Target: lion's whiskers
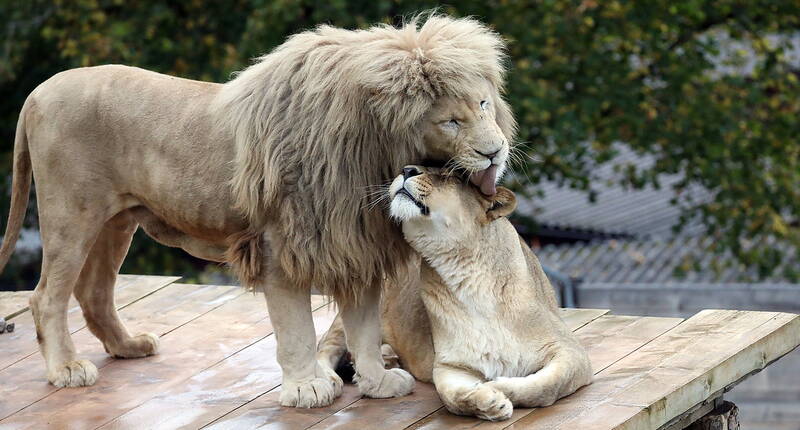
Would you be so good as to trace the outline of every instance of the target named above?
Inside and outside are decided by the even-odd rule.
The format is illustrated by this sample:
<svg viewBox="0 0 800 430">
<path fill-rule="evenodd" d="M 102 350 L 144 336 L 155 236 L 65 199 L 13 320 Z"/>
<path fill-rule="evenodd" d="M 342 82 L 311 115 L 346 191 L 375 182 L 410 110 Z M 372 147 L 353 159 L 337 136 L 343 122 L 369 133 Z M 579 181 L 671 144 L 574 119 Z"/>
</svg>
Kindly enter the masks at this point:
<svg viewBox="0 0 800 430">
<path fill-rule="evenodd" d="M 527 164 L 538 164 L 543 162 L 543 159 L 537 154 L 531 154 L 521 148 L 524 146 L 521 144 L 511 146 L 509 153 L 509 160 L 508 167 L 510 172 L 516 175 L 521 175 L 529 183 L 535 182 L 534 181 L 527 168 Z"/>
<path fill-rule="evenodd" d="M 457 159 L 453 157 L 448 160 L 444 165 L 442 169 L 443 174 L 447 176 L 451 176 L 458 170 L 464 170 L 463 166 Z"/>
<path fill-rule="evenodd" d="M 362 199 L 363 204 L 361 208 L 365 210 L 370 211 L 374 209 L 382 203 L 388 202 L 389 196 L 388 191 L 392 181 L 387 181 L 385 184 L 369 185 L 363 187 L 365 193 Z"/>
</svg>

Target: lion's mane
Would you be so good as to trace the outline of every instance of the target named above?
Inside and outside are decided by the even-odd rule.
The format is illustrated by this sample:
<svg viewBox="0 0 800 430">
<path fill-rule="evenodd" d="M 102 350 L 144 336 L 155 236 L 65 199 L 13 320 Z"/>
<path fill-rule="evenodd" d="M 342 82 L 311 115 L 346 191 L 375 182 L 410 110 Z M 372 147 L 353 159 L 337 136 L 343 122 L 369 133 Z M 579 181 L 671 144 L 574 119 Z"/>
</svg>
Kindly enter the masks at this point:
<svg viewBox="0 0 800 430">
<path fill-rule="evenodd" d="M 424 152 L 420 121 L 438 96 L 466 96 L 486 80 L 496 88 L 497 123 L 510 140 L 516 129 L 509 107 L 500 97 L 504 82 L 504 43 L 496 33 L 474 19 L 457 19 L 433 14 L 415 18 L 400 28 L 385 25 L 354 31 L 325 26 L 297 34 L 225 83 L 211 108 L 212 115 L 234 135 L 236 151 L 232 186 L 236 201 L 255 231 L 268 231 L 271 255 L 293 282 L 310 284 L 341 299 L 357 299 L 363 286 L 375 287 L 395 272 L 395 266 L 404 260 L 409 249 L 381 209 L 367 209 L 369 187 L 387 183 L 405 164 L 420 162 Z"/>
</svg>

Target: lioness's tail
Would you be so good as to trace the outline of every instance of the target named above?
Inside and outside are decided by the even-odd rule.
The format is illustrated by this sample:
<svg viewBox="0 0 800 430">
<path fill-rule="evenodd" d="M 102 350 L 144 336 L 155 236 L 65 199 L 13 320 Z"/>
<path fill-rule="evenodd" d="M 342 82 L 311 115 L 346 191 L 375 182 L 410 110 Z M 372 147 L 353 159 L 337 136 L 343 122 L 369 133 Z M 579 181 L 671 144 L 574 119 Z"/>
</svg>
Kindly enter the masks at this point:
<svg viewBox="0 0 800 430">
<path fill-rule="evenodd" d="M 31 171 L 31 163 L 25 124 L 26 110 L 24 106 L 18 120 L 15 139 L 13 161 L 12 192 L 10 209 L 5 233 L 0 251 L 0 273 L 5 268 L 15 248 L 23 224 L 28 202 L 32 176 Z"/>
<path fill-rule="evenodd" d="M 533 374 L 525 377 L 500 378 L 487 384 L 503 392 L 511 401 L 515 407 L 543 407 L 551 405 L 560 398 L 571 394 L 581 387 L 590 383 L 592 378 L 591 364 L 585 352 L 580 349 L 573 349 L 556 354 L 554 358 L 540 370 Z"/>
</svg>

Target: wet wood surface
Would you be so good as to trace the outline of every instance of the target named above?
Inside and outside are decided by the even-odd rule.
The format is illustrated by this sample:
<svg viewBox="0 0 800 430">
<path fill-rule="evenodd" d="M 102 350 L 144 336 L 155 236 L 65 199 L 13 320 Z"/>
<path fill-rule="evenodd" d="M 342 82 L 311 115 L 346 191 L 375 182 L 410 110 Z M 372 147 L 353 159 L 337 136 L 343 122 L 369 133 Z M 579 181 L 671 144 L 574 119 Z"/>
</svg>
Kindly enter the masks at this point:
<svg viewBox="0 0 800 430">
<path fill-rule="evenodd" d="M 28 309 L 28 302 L 33 291 L 10 291 L 8 292 L 0 292 L 2 299 L 0 299 L 0 317 L 4 318 L 8 320 L 20 314 Z"/>
<path fill-rule="evenodd" d="M 22 303 L 17 302 L 21 307 L 22 313 L 13 311 L 8 313 L 19 313 L 9 321 L 15 322 L 15 332 L 3 334 L 0 338 L 0 369 L 3 369 L 28 356 L 38 351 L 38 346 L 33 318 L 26 302 Z M 179 277 L 124 275 L 119 275 L 116 286 L 116 300 L 117 308 L 121 309 L 166 286 L 176 281 Z M 85 328 L 85 322 L 77 302 L 74 297 L 70 299 L 68 314 L 68 326 L 73 333 Z M 0 301 L 5 302 L 5 293 L 0 293 Z"/>
<path fill-rule="evenodd" d="M 73 301 L 70 306 L 69 322 L 78 354 L 96 363 L 101 376 L 93 387 L 58 389 L 48 384 L 26 300 L 6 301 L 0 292 L 0 310 L 7 314 L 16 313 L 18 332 L 0 335 L 0 430 L 49 428 L 66 429 L 155 429 L 196 428 L 231 429 L 254 428 L 285 429 L 464 429 L 471 428 L 566 429 L 659 428 L 703 401 L 779 358 L 800 344 L 800 318 L 786 313 L 707 310 L 687 319 L 607 315 L 609 311 L 593 309 L 564 309 L 561 316 L 588 350 L 596 376 L 593 384 L 545 409 L 516 409 L 510 420 L 496 423 L 452 415 L 444 409 L 432 385 L 418 383 L 413 395 L 394 399 L 362 399 L 355 386 L 346 384 L 343 395 L 330 407 L 299 410 L 279 406 L 280 370 L 275 358 L 276 344 L 263 296 L 246 292 L 238 287 L 177 284 L 172 277 L 121 276 L 117 288 L 117 306 L 131 333 L 147 331 L 161 335 L 160 354 L 142 359 L 122 360 L 108 357 L 99 341 L 86 329 L 81 312 Z M 322 334 L 335 316 L 336 309 L 320 296 L 313 296 L 311 303 L 317 334 Z"/>
</svg>

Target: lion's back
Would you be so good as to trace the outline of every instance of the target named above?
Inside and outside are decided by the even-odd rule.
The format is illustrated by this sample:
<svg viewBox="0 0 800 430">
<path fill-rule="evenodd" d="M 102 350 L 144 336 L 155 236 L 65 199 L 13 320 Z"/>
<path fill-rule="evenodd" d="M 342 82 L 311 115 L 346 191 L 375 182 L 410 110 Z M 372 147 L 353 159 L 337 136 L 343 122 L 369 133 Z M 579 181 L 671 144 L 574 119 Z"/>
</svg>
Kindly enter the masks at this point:
<svg viewBox="0 0 800 430">
<path fill-rule="evenodd" d="M 207 107 L 222 85 L 179 78 L 138 68 L 119 65 L 105 65 L 67 70 L 55 75 L 37 87 L 28 98 L 22 112 L 25 117 L 32 163 L 37 184 L 56 181 L 67 181 L 82 186 L 84 193 L 105 191 L 134 196 L 163 219 L 172 219 L 172 224 L 203 220 L 204 225 L 230 224 L 230 215 L 207 209 L 233 205 L 227 185 L 231 174 L 225 162 L 232 159 L 233 147 L 230 137 L 217 129 Z M 208 221 L 206 213 L 210 213 L 220 219 Z"/>
<path fill-rule="evenodd" d="M 37 108 L 42 114 L 53 115 L 81 115 L 93 114 L 101 116 L 123 110 L 128 114 L 145 111 L 156 107 L 160 108 L 171 105 L 174 110 L 177 102 L 181 104 L 191 99 L 204 98 L 208 104 L 222 85 L 175 77 L 135 67 L 120 65 L 103 65 L 72 69 L 60 72 L 39 85 L 29 96 L 28 101 L 36 104 Z"/>
</svg>

